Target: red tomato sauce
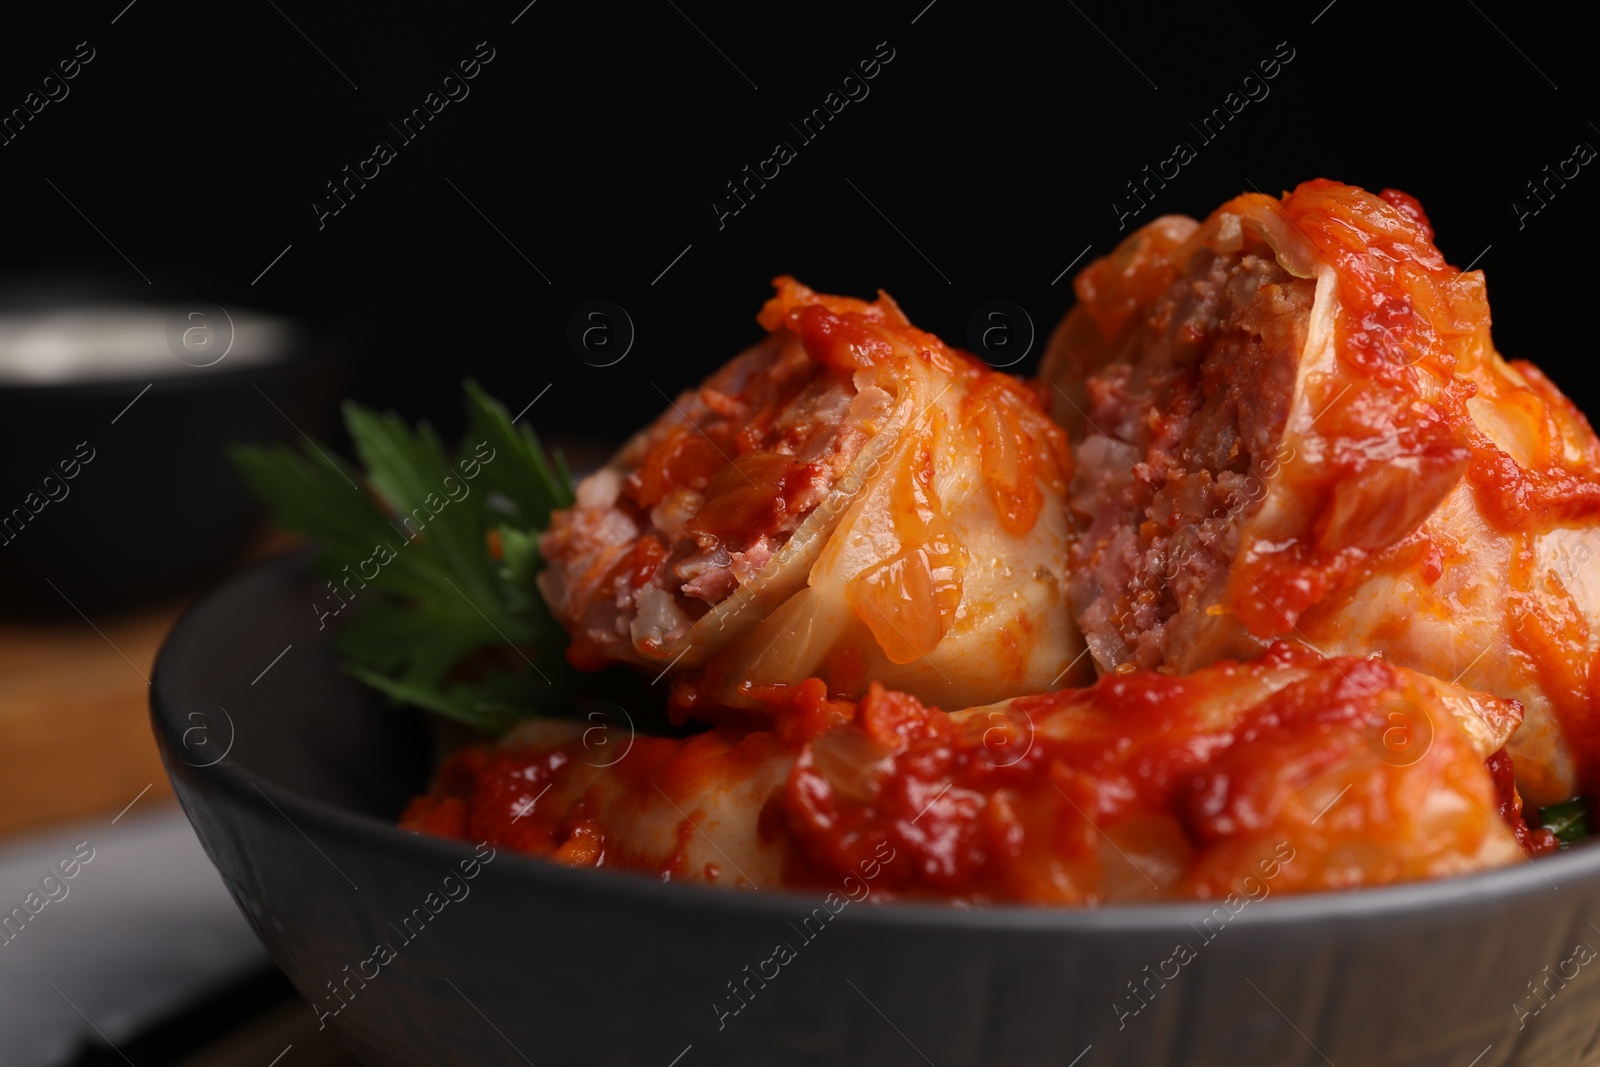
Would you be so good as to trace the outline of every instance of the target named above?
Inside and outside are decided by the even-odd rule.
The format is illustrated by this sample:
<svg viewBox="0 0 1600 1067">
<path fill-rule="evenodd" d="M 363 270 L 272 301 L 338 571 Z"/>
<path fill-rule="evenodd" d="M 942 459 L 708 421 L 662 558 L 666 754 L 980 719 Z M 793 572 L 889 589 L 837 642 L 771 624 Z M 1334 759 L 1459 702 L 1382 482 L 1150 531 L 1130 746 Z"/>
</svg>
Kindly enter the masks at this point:
<svg viewBox="0 0 1600 1067">
<path fill-rule="evenodd" d="M 644 737 L 587 795 L 564 787 L 584 753 L 577 742 L 550 748 L 466 749 L 447 760 L 430 795 L 414 800 L 401 821 L 409 829 L 493 843 L 573 865 L 614 867 L 671 879 L 689 876 L 683 847 L 697 831 L 684 808 L 676 842 L 633 842 L 597 816 L 593 789 L 604 788 L 616 812 L 658 802 L 658 796 L 697 797 L 757 775 L 773 759 L 793 759 L 793 768 L 755 817 L 761 846 L 783 852 L 785 886 L 816 888 L 872 865 L 875 895 L 982 901 L 1094 902 L 1105 899 L 1107 834 L 1127 848 L 1168 863 L 1177 871 L 1160 895 L 1216 897 L 1229 893 L 1242 862 L 1205 860 L 1254 834 L 1302 833 L 1286 818 L 1305 783 L 1357 760 L 1364 768 L 1358 789 L 1380 795 L 1404 774 L 1440 778 L 1452 763 L 1413 767 L 1374 758 L 1374 740 L 1392 730 L 1396 669 L 1378 659 L 1345 657 L 1331 663 L 1280 643 L 1264 659 L 1176 677 L 1151 672 L 1105 677 L 1092 688 L 1025 698 L 960 718 L 875 685 L 858 704 L 830 699 L 821 680 L 761 691 L 760 697 L 785 706 L 774 727 L 753 716 L 683 740 Z M 1502 749 L 1488 761 L 1501 816 L 1530 855 L 1554 847 L 1551 834 L 1527 827 L 1512 780 L 1510 758 Z M 1282 669 L 1304 668 L 1269 696 L 1259 680 Z M 1452 751 L 1440 737 L 1435 758 L 1460 760 L 1461 743 Z"/>
<path fill-rule="evenodd" d="M 1498 814 L 1512 830 L 1520 846 L 1531 856 L 1546 854 L 1557 849 L 1559 842 L 1551 830 L 1531 827 L 1523 815 L 1523 802 L 1516 789 L 1513 759 L 1508 751 L 1502 748 L 1489 757 L 1487 764 L 1493 779 L 1499 801 Z"/>
</svg>

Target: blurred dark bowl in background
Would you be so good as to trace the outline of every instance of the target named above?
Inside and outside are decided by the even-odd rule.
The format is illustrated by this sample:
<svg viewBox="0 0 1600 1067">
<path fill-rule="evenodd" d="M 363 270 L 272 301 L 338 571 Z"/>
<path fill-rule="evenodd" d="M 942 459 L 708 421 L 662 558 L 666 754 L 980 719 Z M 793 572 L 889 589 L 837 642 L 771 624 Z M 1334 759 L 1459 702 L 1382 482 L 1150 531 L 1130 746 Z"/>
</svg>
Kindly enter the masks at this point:
<svg viewBox="0 0 1600 1067">
<path fill-rule="evenodd" d="M 257 337 L 256 352 L 233 352 L 206 367 L 207 357 L 149 353 L 149 328 L 127 347 L 145 353 L 128 366 L 35 368 L 34 381 L 17 371 L 18 356 L 0 350 L 0 589 L 0 617 L 106 615 L 181 597 L 211 583 L 238 562 L 261 531 L 264 514 L 224 454 L 228 443 L 286 441 L 325 434 L 333 427 L 350 357 L 352 331 L 334 316 L 282 318 L 251 312 L 236 301 L 223 305 L 174 298 L 173 290 L 126 286 L 77 275 L 18 283 L 0 280 L 0 349 L 6 347 L 5 324 L 40 315 L 84 331 L 73 343 L 82 349 L 94 315 L 105 314 L 107 335 L 116 344 L 129 340 L 112 322 L 167 321 L 182 324 L 191 309 L 213 308 L 199 337 L 215 345 L 229 338 L 235 319 Z"/>
</svg>

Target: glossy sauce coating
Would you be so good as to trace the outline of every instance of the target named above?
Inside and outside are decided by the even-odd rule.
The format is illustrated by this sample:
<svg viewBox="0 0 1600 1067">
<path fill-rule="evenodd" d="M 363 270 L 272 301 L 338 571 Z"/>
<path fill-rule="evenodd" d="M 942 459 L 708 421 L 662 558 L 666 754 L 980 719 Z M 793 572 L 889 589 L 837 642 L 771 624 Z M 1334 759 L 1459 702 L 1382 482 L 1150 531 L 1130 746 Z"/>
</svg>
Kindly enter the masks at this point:
<svg viewBox="0 0 1600 1067">
<path fill-rule="evenodd" d="M 564 862 L 736 885 L 828 887 L 877 858 L 874 895 L 966 901 L 1098 904 L 1109 901 L 1224 897 L 1272 862 L 1274 891 L 1346 887 L 1456 873 L 1516 861 L 1510 811 L 1485 761 L 1521 719 L 1517 706 L 1463 691 L 1372 659 L 1327 660 L 1280 645 L 1258 662 L 1221 664 L 1181 679 L 1152 672 L 1103 679 L 1094 686 L 950 714 L 877 686 L 858 704 L 831 700 L 816 680 L 780 697 L 791 705 L 778 731 L 729 723 L 685 741 L 640 738 L 634 753 L 603 771 L 584 764 L 581 740 L 511 738 L 507 749 L 460 752 L 442 771 L 433 793 L 414 802 L 402 823 L 413 829 L 481 839 Z"/>
<path fill-rule="evenodd" d="M 769 336 L 689 392 L 578 489 L 578 506 L 556 514 L 540 545 L 549 563 L 540 587 L 573 637 L 570 658 L 582 668 L 622 661 L 683 680 L 674 714 L 697 719 L 727 706 L 764 715 L 774 708 L 754 691 L 820 676 L 840 695 L 859 696 L 872 678 L 940 702 L 978 703 L 1067 683 L 1081 644 L 1061 596 L 1066 527 L 1062 505 L 1071 461 L 1064 434 L 1050 419 L 1038 390 L 916 329 L 885 293 L 872 301 L 819 294 L 784 276 L 757 319 Z"/>
<path fill-rule="evenodd" d="M 1079 277 L 1080 306 L 1058 330 L 1042 373 L 1061 390 L 1056 414 L 1073 429 L 1075 445 L 1094 436 L 1080 412 L 1128 378 L 1164 373 L 1174 345 L 1172 313 L 1193 286 L 1208 295 L 1241 281 L 1264 260 L 1315 287 L 1314 303 L 1279 299 L 1282 285 L 1262 286 L 1244 334 L 1196 331 L 1197 383 L 1184 395 L 1196 404 L 1217 394 L 1207 369 L 1254 337 L 1271 342 L 1270 394 L 1288 401 L 1270 440 L 1254 442 L 1248 495 L 1229 490 L 1227 520 L 1203 531 L 1225 580 L 1158 583 L 1151 597 L 1181 593 L 1160 618 L 1167 637 L 1158 665 L 1186 671 L 1222 656 L 1252 656 L 1280 638 L 1332 653 L 1379 653 L 1406 666 L 1523 702 L 1528 721 L 1509 746 L 1522 792 L 1538 805 L 1552 803 L 1600 783 L 1600 445 L 1583 416 L 1532 364 L 1504 361 L 1493 347 L 1484 274 L 1452 268 L 1435 248 L 1430 221 L 1414 199 L 1391 189 L 1379 195 L 1320 178 L 1278 198 L 1251 193 L 1225 203 L 1205 221 L 1157 219 Z M 1163 441 L 1161 420 L 1186 417 L 1182 406 L 1168 405 L 1140 441 L 1120 439 L 1142 472 L 1163 461 L 1141 441 Z M 1107 528 L 1092 559 L 1106 573 L 1128 534 Z M 1227 276 L 1208 280 L 1207 267 L 1231 255 Z M 1122 522 L 1144 546 L 1153 535 Z M 1147 630 L 1137 603 L 1127 616 Z"/>
</svg>

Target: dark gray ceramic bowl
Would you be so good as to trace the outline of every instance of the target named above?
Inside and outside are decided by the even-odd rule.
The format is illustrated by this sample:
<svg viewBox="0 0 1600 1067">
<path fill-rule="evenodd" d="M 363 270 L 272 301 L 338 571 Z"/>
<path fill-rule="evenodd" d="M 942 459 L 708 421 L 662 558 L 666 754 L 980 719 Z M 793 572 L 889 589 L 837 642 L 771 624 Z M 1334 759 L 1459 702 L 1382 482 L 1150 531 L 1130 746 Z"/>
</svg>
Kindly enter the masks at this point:
<svg viewBox="0 0 1600 1067">
<path fill-rule="evenodd" d="M 307 556 L 301 552 L 252 569 L 200 601 L 177 625 L 157 662 L 152 699 L 154 727 L 179 798 L 242 911 L 288 977 L 326 1016 L 368 1064 L 445 1065 L 984 1067 L 1334 1066 L 1339 1067 L 1571 1067 L 1594 1064 L 1600 1044 L 1600 961 L 1576 947 L 1600 949 L 1600 847 L 1468 878 L 1354 893 L 1261 899 L 1221 922 L 1203 905 L 1116 907 L 1095 911 L 853 904 L 801 931 L 818 900 L 783 893 L 738 893 L 558 867 L 503 852 L 463 879 L 472 846 L 406 834 L 391 824 L 407 797 L 424 786 L 431 753 L 426 723 L 387 706 L 338 673 L 312 611 Z M 783 966 L 768 962 L 780 943 L 794 950 Z"/>
<path fill-rule="evenodd" d="M 103 615 L 192 594 L 229 571 L 258 532 L 263 511 L 225 454 L 228 443 L 298 441 L 297 427 L 313 435 L 325 432 L 335 411 L 344 354 L 341 342 L 324 324 L 274 319 L 285 335 L 273 357 L 189 367 L 168 355 L 169 370 L 28 383 L 0 380 L 0 518 L 11 521 L 0 536 L 0 617 Z M 168 304 L 137 309 L 166 315 Z M 68 468 L 76 472 L 69 482 L 60 476 Z M 75 456 L 90 462 L 66 466 Z M 59 315 L 71 307 L 49 307 Z"/>
</svg>

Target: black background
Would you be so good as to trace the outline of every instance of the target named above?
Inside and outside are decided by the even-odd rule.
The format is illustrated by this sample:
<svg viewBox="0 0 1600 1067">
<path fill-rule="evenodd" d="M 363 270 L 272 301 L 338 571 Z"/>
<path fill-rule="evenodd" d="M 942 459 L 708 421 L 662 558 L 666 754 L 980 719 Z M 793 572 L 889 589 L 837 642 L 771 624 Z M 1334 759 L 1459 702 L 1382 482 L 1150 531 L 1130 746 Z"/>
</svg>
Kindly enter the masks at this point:
<svg viewBox="0 0 1600 1067">
<path fill-rule="evenodd" d="M 1199 154 L 1134 222 L 1168 211 L 1201 215 L 1250 186 L 1275 193 L 1316 175 L 1411 192 L 1427 207 L 1448 260 L 1486 270 L 1501 350 L 1539 363 L 1588 411 L 1600 410 L 1589 372 L 1597 164 L 1589 166 L 1521 229 L 1511 201 L 1582 141 L 1599 146 L 1594 7 L 1463 0 L 1435 7 L 1368 0 L 1262 5 L 992 5 L 963 0 L 760 6 L 699 0 L 352 5 L 256 0 L 198 8 L 151 0 L 93 2 L 0 17 L 0 111 L 20 104 L 42 75 L 86 40 L 97 56 L 0 156 L 0 194 L 6 207 L 0 270 L 11 275 L 61 270 L 109 274 L 151 293 L 293 312 L 335 310 L 353 326 L 359 357 L 347 392 L 450 430 L 459 424 L 458 381 L 476 375 L 515 412 L 552 384 L 528 418 L 544 433 L 618 438 L 695 380 L 759 336 L 753 320 L 773 275 L 789 271 L 817 288 L 865 296 L 883 286 L 924 326 L 960 345 L 974 308 L 997 297 L 1026 307 L 1043 337 L 1071 303 L 1069 262 L 1105 253 L 1120 237 L 1112 199 L 1183 139 Z M 564 339 L 572 310 L 596 297 L 624 306 L 638 333 L 628 358 L 603 370 L 578 361 Z M 785 127 L 885 40 L 895 57 L 815 141 L 802 147 Z M 413 143 L 402 145 L 385 124 L 413 107 L 484 40 L 496 57 Z M 1282 43 L 1295 57 L 1210 145 L 1189 128 Z M 781 138 L 797 144 L 799 157 L 720 230 L 710 201 Z M 310 202 L 383 138 L 399 156 L 320 230 Z"/>
</svg>

